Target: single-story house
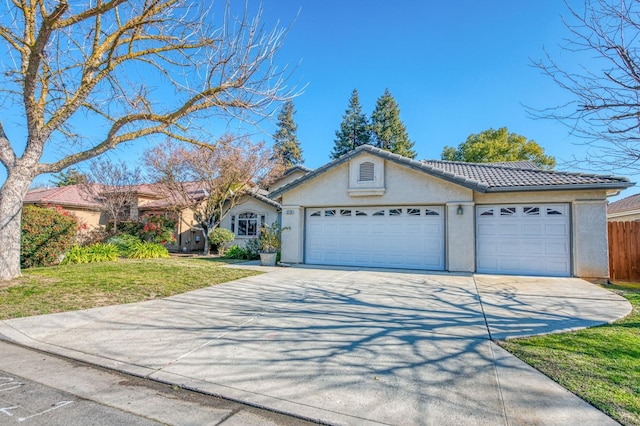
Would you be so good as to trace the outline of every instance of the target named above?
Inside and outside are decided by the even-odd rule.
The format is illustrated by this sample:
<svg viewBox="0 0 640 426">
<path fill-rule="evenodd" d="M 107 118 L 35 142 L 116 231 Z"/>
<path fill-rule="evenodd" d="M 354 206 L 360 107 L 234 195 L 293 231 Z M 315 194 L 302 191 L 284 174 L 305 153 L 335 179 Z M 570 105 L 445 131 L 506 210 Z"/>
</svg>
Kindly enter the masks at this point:
<svg viewBox="0 0 640 426">
<path fill-rule="evenodd" d="M 640 220 L 640 194 L 635 194 L 610 203 L 607 208 L 607 217 L 608 221 L 616 222 L 617 221 L 636 221 Z"/>
<path fill-rule="evenodd" d="M 197 228 L 193 210 L 186 208 L 176 211 L 176 200 L 164 190 L 153 184 L 142 184 L 136 186 L 132 192 L 134 195 L 131 204 L 119 219 L 123 221 L 135 221 L 146 214 L 167 215 L 177 220 L 175 234 L 176 242 L 166 246 L 172 251 L 203 251 L 205 238 Z M 72 185 L 61 187 L 30 190 L 23 203 L 41 206 L 59 206 L 75 215 L 85 226 L 85 232 L 105 227 L 108 221 L 107 216 L 101 208 L 99 197 L 95 197 L 97 192 L 82 185 Z M 222 220 L 221 226 L 234 231 L 235 239 L 231 244 L 243 246 L 247 240 L 258 237 L 260 227 L 264 224 L 271 224 L 279 220 L 280 207 L 277 202 L 267 197 L 268 191 L 256 188 L 241 198 Z M 309 170 L 300 166 L 288 171 L 281 178 L 286 184 Z M 194 188 L 194 196 L 198 197 L 198 190 Z"/>
<path fill-rule="evenodd" d="M 559 276 L 608 277 L 607 198 L 632 185 L 627 178 L 608 176 L 541 170 L 528 163 L 481 164 L 441 161 L 417 161 L 365 145 L 329 163 L 271 191 L 269 197 L 281 204 L 281 226 L 289 228 L 282 233 L 282 262 L 312 264 L 415 269 L 455 272 Z"/>
</svg>

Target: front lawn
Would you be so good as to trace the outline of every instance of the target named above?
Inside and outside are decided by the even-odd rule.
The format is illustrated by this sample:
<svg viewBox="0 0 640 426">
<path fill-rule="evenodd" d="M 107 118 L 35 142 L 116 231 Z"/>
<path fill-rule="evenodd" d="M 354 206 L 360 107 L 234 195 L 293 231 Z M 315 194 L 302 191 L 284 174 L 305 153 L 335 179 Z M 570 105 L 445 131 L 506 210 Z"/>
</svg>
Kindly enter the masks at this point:
<svg viewBox="0 0 640 426">
<path fill-rule="evenodd" d="M 6 282 L 0 282 L 0 320 L 5 319 L 75 310 L 141 301 L 165 297 L 257 274 L 253 271 L 219 267 L 229 262 L 221 259 L 209 258 L 170 258 L 166 259 L 122 260 L 112 262 L 79 264 L 51 267 L 25 269 L 21 278 Z"/>
<path fill-rule="evenodd" d="M 609 415 L 624 425 L 640 425 L 640 284 L 622 284 L 605 287 L 620 293 L 628 299 L 633 306 L 633 311 L 629 316 L 615 323 L 564 334 L 557 334 L 497 342 L 507 350 L 545 374 L 563 386 Z"/>
</svg>

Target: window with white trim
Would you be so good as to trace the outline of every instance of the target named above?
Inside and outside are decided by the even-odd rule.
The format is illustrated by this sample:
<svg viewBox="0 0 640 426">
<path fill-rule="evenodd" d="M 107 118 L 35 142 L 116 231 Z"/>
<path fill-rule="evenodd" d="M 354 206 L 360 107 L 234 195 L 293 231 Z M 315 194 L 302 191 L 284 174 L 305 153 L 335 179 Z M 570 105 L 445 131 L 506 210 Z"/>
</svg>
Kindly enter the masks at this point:
<svg viewBox="0 0 640 426">
<path fill-rule="evenodd" d="M 257 214 L 252 212 L 245 212 L 231 218 L 231 229 L 238 237 L 257 237 L 260 229 L 266 222 L 266 216 Z"/>
</svg>

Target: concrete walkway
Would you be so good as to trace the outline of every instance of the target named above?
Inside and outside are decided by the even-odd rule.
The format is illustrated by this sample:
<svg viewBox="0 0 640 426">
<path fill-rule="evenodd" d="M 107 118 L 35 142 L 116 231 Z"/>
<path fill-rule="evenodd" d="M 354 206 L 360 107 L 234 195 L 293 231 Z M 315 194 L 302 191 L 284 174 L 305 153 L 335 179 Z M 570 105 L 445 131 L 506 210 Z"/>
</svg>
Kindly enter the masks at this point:
<svg viewBox="0 0 640 426">
<path fill-rule="evenodd" d="M 598 425 L 617 423 L 497 346 L 490 340 L 578 328 L 612 321 L 627 314 L 632 309 L 625 299 L 579 279 L 484 276 L 437 275 L 397 271 L 382 271 L 288 268 L 160 300 L 65 313 L 9 320 L 0 323 L 0 337 L 39 349 L 311 419 L 334 424 L 394 424 L 411 425 L 434 424 L 567 424 Z"/>
</svg>

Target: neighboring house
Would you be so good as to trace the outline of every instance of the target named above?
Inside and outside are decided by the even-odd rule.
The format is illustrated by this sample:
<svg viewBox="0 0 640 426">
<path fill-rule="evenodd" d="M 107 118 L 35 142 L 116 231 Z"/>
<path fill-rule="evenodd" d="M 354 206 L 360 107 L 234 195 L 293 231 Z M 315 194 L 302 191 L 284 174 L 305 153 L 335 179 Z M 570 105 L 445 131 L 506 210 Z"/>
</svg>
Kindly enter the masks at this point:
<svg viewBox="0 0 640 426">
<path fill-rule="evenodd" d="M 607 207 L 607 220 L 612 222 L 617 221 L 636 221 L 640 220 L 640 194 L 635 194 L 611 203 Z"/>
<path fill-rule="evenodd" d="M 607 197 L 633 185 L 626 178 L 540 170 L 529 164 L 479 164 L 441 161 L 416 161 L 365 145 L 271 192 L 270 196 L 282 205 L 282 226 L 290 228 L 282 233 L 282 261 L 290 263 L 417 269 L 454 272 L 594 277 L 609 277 L 606 215 Z"/>
<path fill-rule="evenodd" d="M 106 219 L 101 213 L 99 202 L 85 190 L 80 184 L 60 187 L 50 188 L 42 188 L 31 190 L 27 193 L 24 200 L 24 204 L 44 207 L 57 205 L 72 213 L 78 218 L 81 223 L 85 224 L 88 231 L 107 225 Z"/>
<path fill-rule="evenodd" d="M 135 187 L 131 204 L 121 220 L 135 220 L 146 214 L 166 214 L 178 218 L 176 226 L 176 243 L 167 247 L 175 251 L 201 251 L 204 247 L 204 239 L 201 231 L 197 229 L 192 209 L 175 210 L 176 200 L 180 197 L 173 197 L 157 185 L 151 184 L 142 184 Z M 235 239 L 232 244 L 243 246 L 247 240 L 258 237 L 260 227 L 265 224 L 271 224 L 279 220 L 280 204 L 268 197 L 268 191 L 255 189 L 240 199 L 239 203 L 230 210 L 222 221 L 221 226 L 234 231 Z M 30 191 L 25 198 L 25 204 L 32 204 L 42 206 L 59 206 L 72 213 L 86 224 L 87 231 L 106 226 L 108 217 L 101 212 L 99 199 L 93 194 L 97 191 L 89 191 L 82 184 L 46 189 L 37 189 Z M 289 183 L 311 171 L 303 166 L 295 166 L 285 172 L 280 180 Z M 205 193 L 194 185 L 193 198 L 203 197 Z M 273 185 L 283 185 L 277 181 Z"/>
</svg>

